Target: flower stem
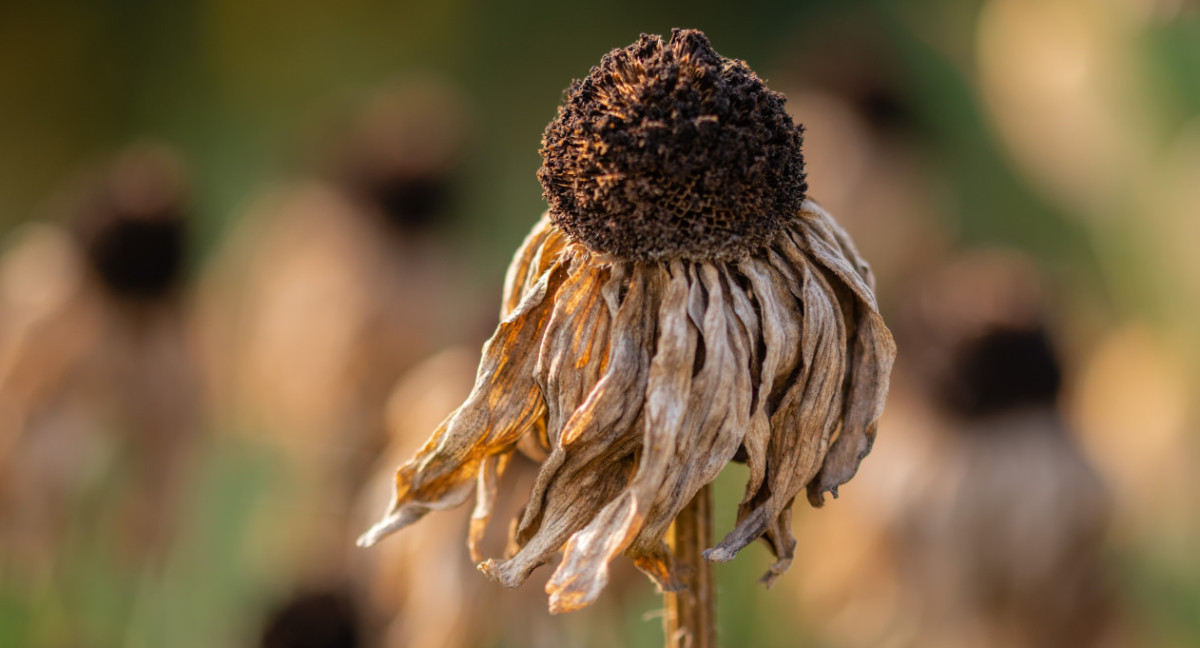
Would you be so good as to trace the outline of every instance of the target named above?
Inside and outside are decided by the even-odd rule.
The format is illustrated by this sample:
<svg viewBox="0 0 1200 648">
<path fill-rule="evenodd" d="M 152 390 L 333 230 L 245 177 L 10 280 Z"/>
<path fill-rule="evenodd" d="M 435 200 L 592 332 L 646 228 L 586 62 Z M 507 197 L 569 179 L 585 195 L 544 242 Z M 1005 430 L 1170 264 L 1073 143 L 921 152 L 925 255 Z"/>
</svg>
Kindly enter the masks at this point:
<svg viewBox="0 0 1200 648">
<path fill-rule="evenodd" d="M 700 554 L 708 545 L 711 533 L 711 486 L 705 485 L 675 519 L 667 538 L 672 549 L 679 576 L 688 589 L 678 592 L 664 594 L 664 626 L 667 648 L 716 648 L 715 595 L 711 565 Z"/>
</svg>

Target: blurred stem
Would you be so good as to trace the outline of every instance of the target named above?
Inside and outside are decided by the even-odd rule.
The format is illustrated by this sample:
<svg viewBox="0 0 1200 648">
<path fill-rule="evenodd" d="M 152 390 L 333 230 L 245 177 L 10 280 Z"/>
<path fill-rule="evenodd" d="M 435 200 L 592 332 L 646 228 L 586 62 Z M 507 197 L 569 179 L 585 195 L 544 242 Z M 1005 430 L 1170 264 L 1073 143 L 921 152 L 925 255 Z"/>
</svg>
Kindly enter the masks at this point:
<svg viewBox="0 0 1200 648">
<path fill-rule="evenodd" d="M 664 593 L 664 626 L 667 648 L 716 648 L 715 597 L 711 564 L 701 556 L 701 551 L 708 546 L 711 532 L 711 486 L 705 485 L 675 519 L 667 538 L 672 549 L 680 578 L 687 589 L 678 593 Z"/>
</svg>

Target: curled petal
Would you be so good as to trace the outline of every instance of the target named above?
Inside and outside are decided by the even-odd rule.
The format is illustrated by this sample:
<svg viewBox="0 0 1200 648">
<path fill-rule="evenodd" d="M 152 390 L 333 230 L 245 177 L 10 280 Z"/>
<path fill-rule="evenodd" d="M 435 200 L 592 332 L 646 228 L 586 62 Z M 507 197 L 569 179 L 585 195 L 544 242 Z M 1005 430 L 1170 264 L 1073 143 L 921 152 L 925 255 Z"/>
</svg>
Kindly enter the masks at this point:
<svg viewBox="0 0 1200 648">
<path fill-rule="evenodd" d="M 551 224 L 546 214 L 543 215 L 518 250 L 506 273 L 504 286 L 502 308 L 502 317 L 507 317 L 518 305 L 527 291 L 558 257 L 568 242 L 562 232 Z"/>
<path fill-rule="evenodd" d="M 601 291 L 609 283 L 610 273 L 606 267 L 593 265 L 586 259 L 577 259 L 555 298 L 553 310 L 538 352 L 535 377 L 547 404 L 547 438 L 552 447 L 557 445 L 559 433 L 568 417 L 577 409 L 598 381 L 606 365 L 610 315 Z"/>
<path fill-rule="evenodd" d="M 802 213 L 812 214 L 818 220 L 821 225 L 811 230 L 821 236 L 832 245 L 836 245 L 842 257 L 850 263 L 870 289 L 871 297 L 874 298 L 875 278 L 869 264 L 862 258 L 850 237 L 830 214 L 814 201 L 808 199 L 804 204 Z"/>
<path fill-rule="evenodd" d="M 529 502 L 512 528 L 508 559 L 483 561 L 478 567 L 493 579 L 513 588 L 561 550 L 564 557 L 547 585 L 552 613 L 573 610 L 593 602 L 608 581 L 608 563 L 623 551 L 665 591 L 682 587 L 663 537 L 679 512 L 743 448 L 750 474 L 735 528 L 704 555 L 711 561 L 726 561 L 755 539 L 765 540 L 777 558 L 764 578 L 768 584 L 791 565 L 796 545 L 790 529 L 792 504 L 805 487 L 814 506 L 852 476 L 873 442 L 896 348 L 877 310 L 871 273 L 843 230 L 812 201 L 767 246 L 730 261 L 628 261 L 594 253 L 568 239 L 544 217 L 521 248 L 506 278 L 505 319 L 486 348 L 474 392 L 398 474 L 396 496 L 388 516 L 361 540 L 368 544 L 435 509 L 460 504 L 478 484 L 468 543 L 477 561 L 479 543 L 496 501 L 498 478 L 515 447 L 543 459 Z"/>
<path fill-rule="evenodd" d="M 507 561 L 488 561 L 479 568 L 494 579 L 511 587 L 521 584 L 531 571 L 557 553 L 569 536 L 585 526 L 627 483 L 633 467 L 632 457 L 640 441 L 640 407 L 629 407 L 630 402 L 641 403 L 646 390 L 650 350 L 654 342 L 656 308 L 667 275 L 662 269 L 639 266 L 630 273 L 627 294 L 619 300 L 624 272 L 617 272 L 604 288 L 605 302 L 615 311 L 605 373 L 563 427 L 551 455 L 544 461 L 521 521 L 514 534 L 514 542 L 520 549 Z"/>
<path fill-rule="evenodd" d="M 818 476 L 808 485 L 808 499 L 813 506 L 821 506 L 824 492 L 830 492 L 836 497 L 838 487 L 854 476 L 861 461 L 871 451 L 889 387 L 891 369 L 896 353 L 894 341 L 878 313 L 871 311 L 863 314 L 859 321 L 851 357 L 848 364 L 850 375 L 849 389 L 842 418 L 842 431 L 832 445 Z"/>
<path fill-rule="evenodd" d="M 656 352 L 650 364 L 645 406 L 646 416 L 641 459 L 632 482 L 585 527 L 571 536 L 564 549 L 564 558 L 547 585 L 551 612 L 570 611 L 593 601 L 608 581 L 607 564 L 628 546 L 639 530 L 675 455 L 676 441 L 685 417 L 691 385 L 691 372 L 678 370 L 693 365 L 698 335 L 687 317 L 689 286 L 685 270 L 680 261 L 670 263 L 670 276 L 659 311 L 659 330 Z"/>
<path fill-rule="evenodd" d="M 544 414 L 545 405 L 533 375 L 538 346 L 549 318 L 554 297 L 568 272 L 562 263 L 557 263 L 532 286 L 516 309 L 502 322 L 493 336 L 485 345 L 474 388 L 462 406 L 448 418 L 425 446 L 397 472 L 394 498 L 386 516 L 359 539 L 360 546 L 370 546 L 385 536 L 418 520 L 430 510 L 457 506 L 468 497 L 482 459 L 512 448 L 520 437 Z"/>
<path fill-rule="evenodd" d="M 791 547 L 790 530 L 777 528 L 781 514 L 790 507 L 792 498 L 818 473 L 841 409 L 844 368 L 845 328 L 832 290 L 822 277 L 806 264 L 799 267 L 799 284 L 790 276 L 786 283 L 803 307 L 804 317 L 798 331 L 793 329 L 790 337 L 794 345 L 797 337 L 801 353 L 800 363 L 771 419 L 772 434 L 769 445 L 770 462 L 765 488 L 757 493 L 736 527 L 715 547 L 704 554 L 711 561 L 727 561 L 748 544 L 770 530 L 768 538 L 779 560 L 772 568 L 772 573 L 781 573 L 790 559 Z M 778 265 L 781 260 L 772 268 L 782 275 L 791 275 L 789 267 Z"/>
<path fill-rule="evenodd" d="M 478 481 L 476 489 L 476 505 L 470 520 L 468 535 L 468 548 L 473 561 L 479 562 L 482 558 L 479 546 L 495 506 L 499 485 L 499 480 L 512 456 L 512 451 L 488 457 L 482 460 L 477 477 Z"/>
<path fill-rule="evenodd" d="M 686 417 L 680 428 L 673 452 L 675 457 L 686 457 L 687 461 L 671 461 L 658 490 L 658 495 L 647 514 L 643 527 L 627 552 L 639 567 L 667 590 L 678 587 L 663 538 L 673 520 L 702 487 L 712 482 L 733 457 L 741 443 L 749 422 L 751 397 L 748 346 L 728 295 L 730 287 L 715 265 L 700 264 L 692 268 L 693 273 L 690 305 L 698 304 L 697 295 L 706 295 L 703 310 L 689 307 L 689 313 L 700 334 L 698 348 L 704 348 L 702 363 L 692 382 Z"/>
<path fill-rule="evenodd" d="M 803 319 L 804 308 L 788 288 L 790 274 L 785 277 L 763 260 L 749 258 L 742 261 L 739 267 L 748 279 L 759 306 L 763 354 L 757 398 L 757 405 L 743 443 L 748 455 L 747 464 L 750 470 L 750 477 L 739 516 L 744 514 L 746 506 L 762 485 L 766 472 L 768 448 L 771 432 L 769 417 L 777 407 L 787 380 L 791 377 L 800 360 L 799 328 L 796 324 Z"/>
<path fill-rule="evenodd" d="M 826 492 L 836 495 L 838 487 L 852 478 L 862 460 L 871 450 L 889 387 L 891 369 L 896 355 L 896 346 L 878 311 L 873 288 L 874 280 L 868 264 L 859 256 L 850 238 L 830 215 L 813 202 L 807 201 L 805 213 L 814 217 L 802 219 L 804 226 L 793 240 L 811 253 L 817 264 L 832 275 L 831 281 L 839 282 L 853 294 L 856 300 L 844 305 L 852 338 L 846 351 L 848 375 L 845 404 L 840 432 L 832 444 L 819 474 L 808 486 L 808 499 L 813 506 L 821 506 Z"/>
<path fill-rule="evenodd" d="M 833 273 L 839 279 L 841 284 L 850 289 L 857 298 L 873 311 L 878 310 L 874 293 L 870 281 L 872 276 L 865 262 L 852 260 L 844 255 L 830 226 L 830 222 L 820 218 L 801 217 L 801 228 L 789 231 L 790 237 L 780 237 L 780 247 L 785 257 L 795 263 L 800 259 L 813 263 Z M 855 265 L 867 268 L 862 271 Z"/>
</svg>

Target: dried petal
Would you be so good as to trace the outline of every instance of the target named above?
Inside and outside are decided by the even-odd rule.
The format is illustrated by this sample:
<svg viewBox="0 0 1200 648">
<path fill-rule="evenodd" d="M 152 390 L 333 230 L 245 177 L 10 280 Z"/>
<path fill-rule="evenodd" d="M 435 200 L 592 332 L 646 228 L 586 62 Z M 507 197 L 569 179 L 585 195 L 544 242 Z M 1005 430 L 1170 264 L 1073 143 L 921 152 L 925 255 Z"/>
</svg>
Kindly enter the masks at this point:
<svg viewBox="0 0 1200 648">
<path fill-rule="evenodd" d="M 751 472 L 735 528 L 705 556 L 714 561 L 728 560 L 749 543 L 763 538 L 778 558 L 764 578 L 768 583 L 788 567 L 796 550 L 790 527 L 792 502 L 807 486 L 812 504 L 852 475 L 874 436 L 896 348 L 876 309 L 870 271 L 838 226 L 814 203 L 806 202 L 803 212 L 764 248 L 732 261 L 628 261 L 595 253 L 569 240 L 543 218 L 515 258 L 506 282 L 505 310 L 513 309 L 487 347 L 474 392 L 420 453 L 400 470 L 393 510 L 363 541 L 372 541 L 436 508 L 461 502 L 477 479 L 479 490 L 469 538 L 473 557 L 495 500 L 498 475 L 517 444 L 544 461 L 528 502 L 513 529 L 508 560 L 485 560 L 479 568 L 496 581 L 515 587 L 561 550 L 564 557 L 547 585 L 552 613 L 573 610 L 593 602 L 608 581 L 608 563 L 623 551 L 665 591 L 681 587 L 663 537 L 677 514 L 743 448 Z"/>
<path fill-rule="evenodd" d="M 858 254 L 848 236 L 826 211 L 810 201 L 805 201 L 806 213 L 814 215 L 813 225 L 802 230 L 806 242 L 817 262 L 837 276 L 860 300 L 852 309 L 858 316 L 854 326 L 855 331 L 852 348 L 848 349 L 849 385 L 840 434 L 834 442 L 818 476 L 808 487 L 808 499 L 813 506 L 822 506 L 824 492 L 831 492 L 836 498 L 838 487 L 853 477 L 862 459 L 871 451 L 889 387 L 889 379 L 896 352 L 895 344 L 878 311 L 873 290 L 874 281 L 869 266 Z"/>
<path fill-rule="evenodd" d="M 500 478 L 503 474 L 512 455 L 512 451 L 505 453 L 485 458 L 482 462 L 477 476 L 476 505 L 470 520 L 468 535 L 468 548 L 473 561 L 477 562 L 483 559 L 479 546 L 495 506 Z"/>
<path fill-rule="evenodd" d="M 563 426 L 555 448 L 542 467 L 514 539 L 520 551 L 507 561 L 489 561 L 480 566 L 483 571 L 496 580 L 511 587 L 519 586 L 533 569 L 542 564 L 558 551 L 569 536 L 585 526 L 624 486 L 632 469 L 632 455 L 638 446 L 640 425 L 636 424 L 645 392 L 649 365 L 649 353 L 656 328 L 654 304 L 658 302 L 666 279 L 666 272 L 657 268 L 643 268 L 632 273 L 627 293 L 615 312 L 606 371 L 586 400 Z M 605 288 L 607 307 L 611 310 L 616 303 L 624 273 L 616 273 Z M 628 402 L 638 403 L 639 407 L 629 407 Z"/>
<path fill-rule="evenodd" d="M 570 611 L 591 602 L 607 582 L 607 564 L 631 543 L 640 528 L 675 455 L 677 438 L 686 416 L 692 377 L 691 372 L 678 369 L 692 366 L 698 337 L 688 318 L 686 306 L 690 290 L 683 264 L 674 260 L 669 267 L 670 276 L 659 311 L 659 329 L 656 353 L 651 361 L 645 406 L 647 411 L 641 459 L 632 482 L 617 498 L 605 506 L 586 528 L 571 536 L 566 545 L 563 559 L 547 586 L 552 612 Z"/>
<path fill-rule="evenodd" d="M 638 566 L 667 590 L 677 586 L 663 537 L 674 518 L 702 487 L 712 482 L 733 457 L 741 443 L 750 417 L 751 390 L 747 345 L 743 336 L 728 327 L 737 320 L 728 299 L 728 288 L 714 265 L 702 264 L 692 268 L 692 305 L 696 304 L 695 295 L 707 295 L 706 310 L 688 308 L 693 323 L 700 331 L 700 341 L 704 350 L 703 364 L 693 379 L 687 414 L 674 456 L 689 456 L 689 462 L 672 462 L 645 524 L 628 552 Z"/>
<path fill-rule="evenodd" d="M 553 299 L 568 272 L 561 261 L 540 278 L 517 307 L 500 325 L 496 333 L 486 344 L 474 389 L 464 404 L 446 420 L 426 445 L 398 471 L 396 479 L 397 492 L 386 517 L 358 540 L 359 546 L 370 546 L 385 536 L 418 520 L 432 509 L 456 507 L 467 497 L 482 459 L 511 448 L 517 440 L 545 411 L 545 404 L 533 376 L 537 355 L 533 351 L 539 344 L 553 305 Z"/>
<path fill-rule="evenodd" d="M 796 375 L 771 416 L 772 433 L 768 453 L 770 458 L 765 490 L 758 491 L 750 507 L 745 507 L 738 525 L 715 547 L 704 554 L 711 561 L 729 561 L 741 549 L 762 535 L 790 505 L 793 498 L 819 470 L 840 410 L 844 367 L 845 329 L 832 291 L 822 277 L 807 265 L 799 267 L 800 283 L 788 280 L 794 296 L 804 307 L 803 327 L 792 339 L 798 338 L 801 356 Z M 783 536 L 772 540 L 772 547 L 780 562 L 772 566 L 771 574 L 781 573 L 790 560 L 790 532 L 785 527 L 771 534 Z M 774 269 L 781 275 L 790 274 L 789 269 L 780 265 L 782 259 L 776 255 Z"/>
<path fill-rule="evenodd" d="M 543 214 L 514 256 L 513 261 L 506 273 L 502 309 L 502 317 L 507 317 L 520 303 L 527 291 L 558 257 L 567 242 L 561 231 L 551 225 L 547 215 Z"/>
<path fill-rule="evenodd" d="M 537 354 L 536 379 L 547 406 L 547 436 L 552 448 L 557 444 L 557 433 L 597 383 L 606 363 L 610 315 L 601 292 L 608 282 L 610 273 L 607 267 L 593 265 L 584 257 L 572 265 L 572 270 L 555 297 L 552 314 Z"/>
</svg>

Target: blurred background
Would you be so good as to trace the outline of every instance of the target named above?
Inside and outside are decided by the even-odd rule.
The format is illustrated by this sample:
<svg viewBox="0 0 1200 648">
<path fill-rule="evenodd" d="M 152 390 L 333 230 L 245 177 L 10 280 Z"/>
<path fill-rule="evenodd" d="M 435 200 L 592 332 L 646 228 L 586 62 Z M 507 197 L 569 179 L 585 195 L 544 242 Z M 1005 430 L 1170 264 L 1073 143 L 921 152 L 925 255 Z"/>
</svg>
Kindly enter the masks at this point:
<svg viewBox="0 0 1200 648">
<path fill-rule="evenodd" d="M 798 560 L 770 593 L 753 582 L 771 561 L 762 546 L 718 567 L 721 643 L 732 646 L 1200 646 L 1200 171 L 1200 8 L 1190 0 L 995 0 L 921 3 L 804 1 L 723 3 L 391 2 L 4 0 L 0 12 L 0 646 L 657 646 L 663 641 L 653 586 L 624 565 L 598 605 L 565 617 L 549 617 L 538 582 L 511 593 L 477 575 L 464 547 L 468 510 L 442 515 L 367 553 L 350 545 L 386 502 L 388 474 L 469 390 L 479 346 L 495 325 L 505 264 L 544 207 L 535 175 L 540 137 L 567 86 L 611 49 L 677 26 L 703 29 L 721 54 L 747 61 L 805 123 L 810 194 L 843 222 L 875 269 L 882 308 L 901 349 L 878 442 L 857 478 L 820 511 L 797 505 Z M 732 464 L 717 484 L 717 534 L 731 528 L 746 469 Z M 512 514 L 534 466 L 513 467 L 506 490 Z"/>
</svg>

